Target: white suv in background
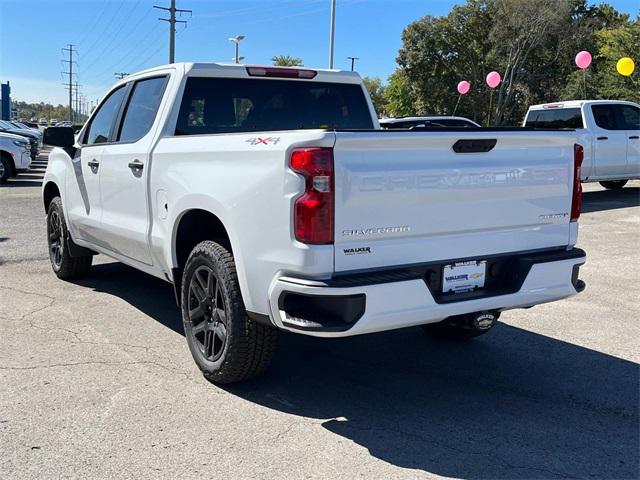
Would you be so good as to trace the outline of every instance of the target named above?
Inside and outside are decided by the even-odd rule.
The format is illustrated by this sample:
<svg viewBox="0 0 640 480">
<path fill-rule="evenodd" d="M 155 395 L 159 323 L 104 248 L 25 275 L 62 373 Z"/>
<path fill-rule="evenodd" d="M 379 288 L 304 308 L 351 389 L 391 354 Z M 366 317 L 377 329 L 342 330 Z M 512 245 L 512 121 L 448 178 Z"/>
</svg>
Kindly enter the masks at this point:
<svg viewBox="0 0 640 480">
<path fill-rule="evenodd" d="M 579 143 L 584 146 L 585 152 L 581 178 L 583 182 L 600 182 L 603 187 L 610 189 L 621 189 L 629 180 L 640 178 L 640 105 L 631 102 L 607 100 L 577 100 L 573 101 L 536 105 L 530 107 L 524 121 L 524 127 L 545 128 L 567 128 L 576 129 L 580 136 Z"/>
<path fill-rule="evenodd" d="M 0 133 L 0 183 L 5 183 L 10 177 L 14 176 L 19 171 L 28 169 L 31 160 L 30 155 L 30 142 L 22 136 L 8 133 Z"/>
</svg>

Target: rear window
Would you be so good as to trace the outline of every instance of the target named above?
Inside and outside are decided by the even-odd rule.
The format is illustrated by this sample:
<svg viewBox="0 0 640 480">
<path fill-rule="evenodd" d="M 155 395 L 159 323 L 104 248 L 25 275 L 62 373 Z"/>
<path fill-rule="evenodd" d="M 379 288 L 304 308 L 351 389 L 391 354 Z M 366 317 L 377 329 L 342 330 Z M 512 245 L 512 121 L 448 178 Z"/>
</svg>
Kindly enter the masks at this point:
<svg viewBox="0 0 640 480">
<path fill-rule="evenodd" d="M 583 123 L 582 116 L 580 108 L 567 108 L 565 109 L 555 109 L 533 110 L 530 111 L 525 124 L 526 127 L 541 128 L 566 128 L 579 129 L 584 128 Z"/>
<path fill-rule="evenodd" d="M 175 135 L 187 135 L 304 129 L 373 129 L 373 123 L 361 85 L 282 80 L 208 78 L 192 77 L 187 80 L 176 127 Z"/>
</svg>

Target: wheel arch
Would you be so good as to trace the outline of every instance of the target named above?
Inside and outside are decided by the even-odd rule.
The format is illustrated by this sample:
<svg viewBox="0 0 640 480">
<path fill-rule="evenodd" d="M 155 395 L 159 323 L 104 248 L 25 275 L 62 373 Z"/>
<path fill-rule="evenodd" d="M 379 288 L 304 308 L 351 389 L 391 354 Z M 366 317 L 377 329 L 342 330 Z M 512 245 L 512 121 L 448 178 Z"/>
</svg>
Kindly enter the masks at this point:
<svg viewBox="0 0 640 480">
<path fill-rule="evenodd" d="M 4 150 L 0 150 L 0 157 L 5 158 L 9 163 L 9 165 L 11 169 L 11 176 L 14 176 L 16 173 L 16 168 L 14 159 L 12 155 L 8 151 Z"/>
<path fill-rule="evenodd" d="M 61 192 L 56 182 L 52 181 L 47 181 L 43 188 L 43 201 L 45 212 L 46 214 L 48 211 L 48 209 L 51 202 L 56 196 L 61 196 Z"/>
<path fill-rule="evenodd" d="M 209 210 L 201 208 L 191 208 L 182 212 L 176 219 L 173 230 L 171 248 L 173 285 L 177 301 L 180 305 L 180 293 L 183 269 L 190 253 L 197 244 L 205 240 L 215 241 L 226 248 L 236 258 L 233 241 L 228 229 L 219 216 Z"/>
</svg>

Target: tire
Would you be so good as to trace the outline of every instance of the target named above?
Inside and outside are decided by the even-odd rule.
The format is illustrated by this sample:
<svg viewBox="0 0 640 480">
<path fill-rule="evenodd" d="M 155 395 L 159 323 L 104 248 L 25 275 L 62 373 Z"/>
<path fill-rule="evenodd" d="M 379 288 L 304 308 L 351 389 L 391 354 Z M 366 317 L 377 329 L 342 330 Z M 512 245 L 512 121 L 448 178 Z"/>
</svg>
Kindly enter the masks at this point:
<svg viewBox="0 0 640 480">
<path fill-rule="evenodd" d="M 496 322 L 500 314 L 495 314 L 495 319 L 491 325 L 487 328 L 476 328 L 473 321 L 474 314 L 450 317 L 441 322 L 423 325 L 421 326 L 425 332 L 434 337 L 442 340 L 451 341 L 467 341 L 485 334 L 492 329 Z"/>
<path fill-rule="evenodd" d="M 202 241 L 192 250 L 186 263 L 182 279 L 181 294 L 181 306 L 185 335 L 189 348 L 196 363 L 207 380 L 217 384 L 228 384 L 243 381 L 262 373 L 269 365 L 275 349 L 277 334 L 276 329 L 257 323 L 249 318 L 245 309 L 240 290 L 233 256 L 226 248 L 212 241 Z"/>
<path fill-rule="evenodd" d="M 615 190 L 620 189 L 624 187 L 628 181 L 629 180 L 614 180 L 612 181 L 606 181 L 598 182 L 602 185 L 601 186 L 607 189 L 611 189 Z"/>
<path fill-rule="evenodd" d="M 60 197 L 56 197 L 49 203 L 47 218 L 47 237 L 49 256 L 52 268 L 58 278 L 66 280 L 84 277 L 90 272 L 93 257 L 92 255 L 80 256 L 71 256 L 68 243 L 69 236 L 62 206 L 62 202 Z"/>
<path fill-rule="evenodd" d="M 2 156 L 0 158 L 0 184 L 6 183 L 8 179 L 12 176 L 12 169 L 11 165 L 9 161 L 6 157 Z"/>
</svg>

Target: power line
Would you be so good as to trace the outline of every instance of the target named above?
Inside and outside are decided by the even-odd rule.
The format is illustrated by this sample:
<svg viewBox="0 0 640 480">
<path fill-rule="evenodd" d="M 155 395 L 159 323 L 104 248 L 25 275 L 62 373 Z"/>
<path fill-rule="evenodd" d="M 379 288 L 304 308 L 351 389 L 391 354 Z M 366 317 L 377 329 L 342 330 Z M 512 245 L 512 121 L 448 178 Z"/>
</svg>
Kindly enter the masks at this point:
<svg viewBox="0 0 640 480">
<path fill-rule="evenodd" d="M 98 73 L 91 74 L 88 78 L 95 79 L 102 78 L 109 72 L 113 72 L 114 69 L 123 69 L 146 53 L 149 49 L 158 44 L 160 40 L 160 35 L 151 38 L 151 35 L 158 25 L 156 23 L 140 37 L 140 42 L 137 41 L 131 42 L 131 48 L 123 55 L 119 56 L 118 60 L 110 64 Z M 147 39 L 147 43 L 143 41 Z M 131 55 L 137 53 L 137 55 Z"/>
<path fill-rule="evenodd" d="M 127 19 L 119 24 L 119 28 L 115 29 L 114 31 L 109 33 L 109 37 L 108 41 L 104 44 L 102 49 L 96 55 L 95 60 L 89 64 L 86 68 L 87 71 L 91 69 L 95 64 L 102 60 L 104 54 L 109 51 L 113 44 L 119 37 L 119 35 L 127 24 L 127 22 L 132 16 L 135 11 L 140 4 L 141 0 L 137 0 L 136 4 L 133 7 L 128 13 Z"/>
<path fill-rule="evenodd" d="M 103 16 L 106 11 L 109 4 L 108 2 L 103 2 L 103 6 L 100 12 L 91 26 L 85 33 L 85 34 L 82 38 L 82 40 L 78 41 L 78 44 L 82 45 L 88 38 L 94 30 L 98 25 Z"/>
<path fill-rule="evenodd" d="M 94 47 L 98 44 L 99 41 L 104 39 L 104 35 L 108 32 L 113 22 L 120 12 L 122 8 L 126 2 L 126 0 L 122 0 L 117 9 L 115 13 L 108 22 L 105 22 L 105 27 L 88 48 L 84 49 L 86 51 L 92 51 Z"/>
<path fill-rule="evenodd" d="M 176 23 L 182 23 L 186 25 L 187 22 L 184 20 L 176 20 L 176 13 L 188 13 L 192 14 L 192 10 L 184 9 L 177 9 L 175 5 L 175 0 L 170 0 L 170 7 L 163 7 L 154 5 L 154 9 L 155 8 L 169 12 L 170 19 L 163 18 L 159 18 L 159 20 L 169 22 L 169 64 L 175 63 L 175 27 Z"/>
</svg>

